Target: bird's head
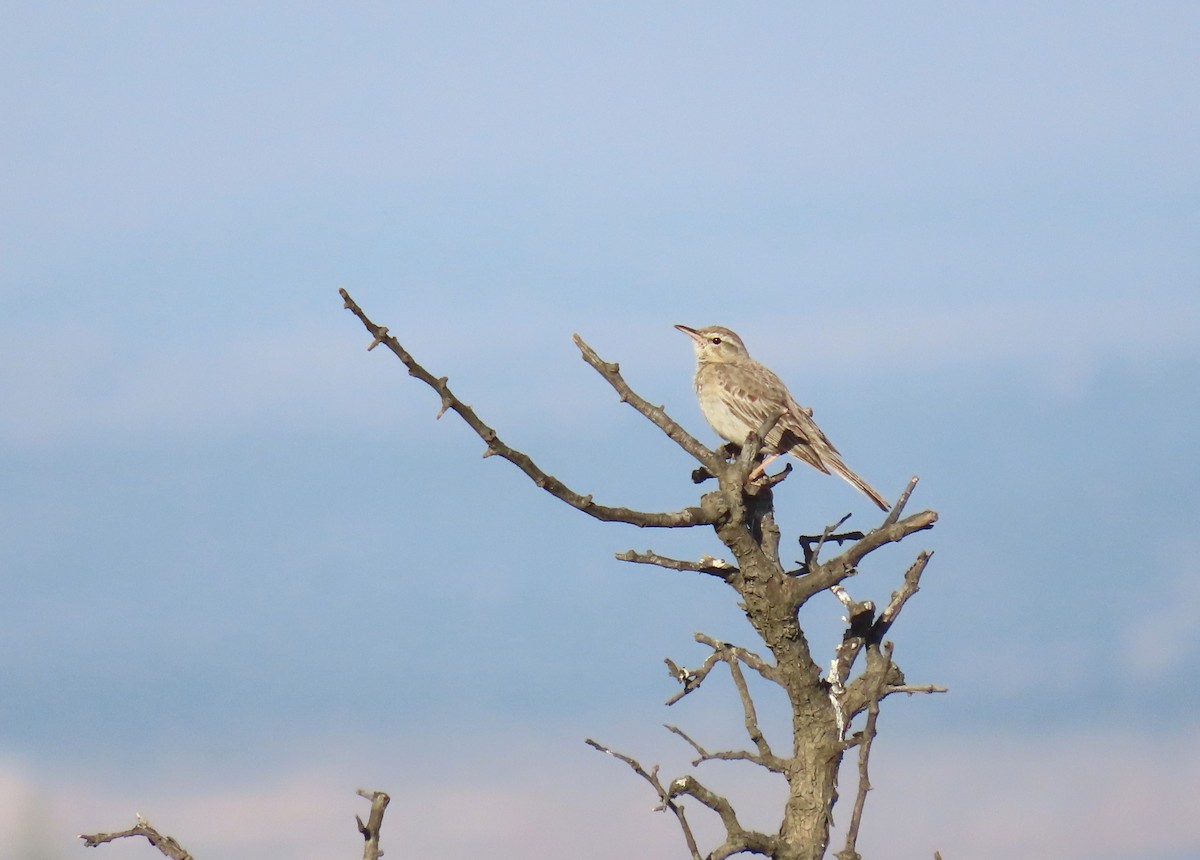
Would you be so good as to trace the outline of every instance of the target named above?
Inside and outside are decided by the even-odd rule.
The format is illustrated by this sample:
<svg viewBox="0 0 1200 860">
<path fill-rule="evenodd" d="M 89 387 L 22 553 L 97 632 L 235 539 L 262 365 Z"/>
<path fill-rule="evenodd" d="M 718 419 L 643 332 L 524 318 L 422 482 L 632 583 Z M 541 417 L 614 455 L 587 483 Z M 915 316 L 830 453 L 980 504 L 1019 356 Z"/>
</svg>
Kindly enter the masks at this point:
<svg viewBox="0 0 1200 860">
<path fill-rule="evenodd" d="M 748 357 L 748 353 L 740 337 L 730 329 L 720 326 L 710 326 L 698 329 L 682 325 L 674 326 L 690 337 L 699 363 L 726 363 L 740 360 Z"/>
</svg>

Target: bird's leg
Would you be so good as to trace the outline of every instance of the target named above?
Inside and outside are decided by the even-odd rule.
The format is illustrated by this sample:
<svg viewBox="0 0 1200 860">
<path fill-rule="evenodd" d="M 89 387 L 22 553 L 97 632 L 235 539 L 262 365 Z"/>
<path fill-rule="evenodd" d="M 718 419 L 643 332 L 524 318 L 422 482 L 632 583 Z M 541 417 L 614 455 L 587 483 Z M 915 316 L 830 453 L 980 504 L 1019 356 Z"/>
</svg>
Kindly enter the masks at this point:
<svg viewBox="0 0 1200 860">
<path fill-rule="evenodd" d="M 772 454 L 757 465 L 748 475 L 748 480 L 754 481 L 763 475 L 767 467 L 773 462 L 781 456 L 781 454 Z"/>
</svg>

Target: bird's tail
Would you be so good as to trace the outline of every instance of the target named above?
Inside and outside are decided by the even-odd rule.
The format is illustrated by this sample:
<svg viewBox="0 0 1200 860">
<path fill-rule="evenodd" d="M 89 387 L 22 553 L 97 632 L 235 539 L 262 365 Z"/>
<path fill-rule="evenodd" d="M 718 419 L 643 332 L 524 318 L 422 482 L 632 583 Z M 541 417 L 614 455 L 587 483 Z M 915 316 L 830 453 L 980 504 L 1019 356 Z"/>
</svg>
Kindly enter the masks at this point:
<svg viewBox="0 0 1200 860">
<path fill-rule="evenodd" d="M 829 450 L 821 451 L 821 459 L 829 469 L 840 476 L 853 486 L 866 495 L 882 510 L 886 512 L 890 510 L 891 506 L 884 497 L 864 480 L 850 469 L 836 452 Z"/>
</svg>

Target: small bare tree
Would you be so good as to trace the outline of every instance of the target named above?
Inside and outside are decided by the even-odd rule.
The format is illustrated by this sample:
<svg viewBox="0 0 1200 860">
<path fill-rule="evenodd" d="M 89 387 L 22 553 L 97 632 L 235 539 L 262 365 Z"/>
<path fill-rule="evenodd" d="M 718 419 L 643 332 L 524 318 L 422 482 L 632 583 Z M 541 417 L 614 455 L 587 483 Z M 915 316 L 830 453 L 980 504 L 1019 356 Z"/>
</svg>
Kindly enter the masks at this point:
<svg viewBox="0 0 1200 860">
<path fill-rule="evenodd" d="M 854 601 L 843 584 L 871 552 L 933 526 L 938 516 L 933 510 L 902 516 L 917 479 L 913 478 L 881 524 L 868 532 L 839 531 L 846 518 L 800 540 L 803 562 L 788 570 L 780 559 L 780 531 L 775 522 L 772 490 L 791 470 L 751 481 L 763 442 L 782 415 L 772 415 L 729 456 L 707 449 L 665 413 L 633 392 L 614 364 L 603 361 L 577 334 L 574 339 L 583 357 L 633 408 L 652 422 L 700 464 L 693 474 L 696 484 L 715 479 L 717 487 L 703 494 L 698 504 L 674 512 L 651 512 L 601 505 L 543 471 L 530 456 L 505 444 L 494 430 L 452 392 L 445 377 L 436 377 L 417 362 L 385 328 L 374 324 L 343 289 L 344 304 L 373 335 L 369 350 L 383 343 L 415 377 L 430 386 L 442 399 L 438 417 L 452 410 L 486 443 L 485 456 L 498 456 L 513 463 L 540 488 L 595 519 L 654 528 L 711 527 L 733 556 L 734 563 L 706 556 L 694 561 L 667 558 L 651 551 L 619 553 L 618 560 L 714 576 L 736 591 L 741 609 L 770 652 L 770 658 L 697 632 L 695 639 L 712 651 L 698 668 L 690 669 L 664 661 L 681 688 L 667 700 L 670 706 L 698 688 L 718 664 L 726 665 L 739 696 L 751 749 L 709 751 L 680 728 L 667 726 L 695 750 L 694 766 L 713 760 L 749 762 L 785 779 L 788 790 L 778 830 L 771 834 L 743 827 L 731 802 L 689 774 L 663 783 L 656 766 L 648 770 L 635 759 L 590 739 L 587 744 L 620 760 L 651 785 L 659 798 L 659 808 L 676 816 L 692 860 L 721 860 L 739 853 L 757 854 L 776 860 L 821 860 L 828 846 L 839 771 L 846 753 L 856 749 L 858 785 L 843 848 L 835 854 L 838 860 L 858 860 L 857 840 L 869 783 L 868 765 L 882 699 L 893 694 L 944 692 L 940 686 L 910 686 L 893 658 L 893 644 L 885 638 L 909 598 L 915 594 L 931 553 L 920 551 L 881 612 L 869 601 Z M 825 673 L 814 658 L 798 617 L 799 608 L 824 590 L 832 592 L 845 607 L 846 629 Z M 790 706 L 791 744 L 787 751 L 773 749 L 761 729 L 744 667 L 782 690 Z M 144 837 L 172 860 L 192 860 L 176 840 L 161 835 L 140 816 L 135 827 L 125 831 L 80 836 L 89 847 L 127 837 Z M 684 811 L 686 797 L 716 813 L 726 833 L 722 843 L 706 852 L 700 848 Z M 357 825 L 365 840 L 363 860 L 377 860 L 386 793 L 358 791 L 373 804 L 369 821 Z M 831 544 L 850 546 L 831 558 L 822 559 L 822 551 Z"/>
<path fill-rule="evenodd" d="M 740 853 L 754 853 L 778 860 L 820 860 L 827 850 L 839 771 L 847 751 L 857 750 L 858 789 L 839 860 L 857 860 L 856 844 L 869 782 L 868 766 L 881 700 L 895 693 L 932 693 L 944 688 L 908 685 L 893 657 L 893 644 L 885 638 L 907 600 L 915 594 L 931 553 L 920 551 L 886 606 L 880 611 L 869 601 L 854 601 L 843 584 L 872 551 L 935 525 L 937 513 L 928 511 L 902 516 L 917 481 L 914 477 L 880 525 L 867 532 L 838 532 L 845 519 L 801 540 L 803 562 L 788 570 L 780 559 L 780 531 L 775 522 L 772 490 L 791 470 L 759 481 L 747 480 L 759 459 L 762 443 L 781 416 L 773 414 L 728 457 L 706 448 L 664 412 L 635 393 L 621 377 L 617 364 L 605 362 L 577 335 L 573 338 L 585 361 L 615 389 L 621 399 L 653 423 L 700 464 L 692 479 L 717 482 L 694 506 L 671 512 L 650 512 L 597 504 L 591 495 L 580 494 L 540 468 L 529 455 L 510 446 L 450 389 L 446 377 L 437 377 L 420 365 L 386 329 L 372 322 L 344 289 L 340 291 L 346 306 L 373 335 L 369 350 L 383 343 L 407 367 L 409 374 L 430 386 L 442 399 L 438 417 L 452 410 L 486 443 L 485 456 L 498 456 L 513 463 L 540 488 L 595 519 L 656 528 L 711 527 L 733 556 L 733 563 L 705 556 L 696 561 L 668 558 L 652 552 L 629 551 L 616 555 L 619 560 L 714 576 L 734 589 L 745 615 L 770 652 L 770 658 L 699 633 L 695 638 L 712 651 L 697 669 L 686 669 L 667 659 L 668 670 L 682 687 L 667 703 L 672 704 L 698 688 L 718 663 L 727 666 L 739 695 L 751 749 L 709 751 L 676 726 L 667 727 L 695 749 L 695 764 L 712 760 L 747 761 L 785 779 L 789 791 L 776 834 L 743 828 L 730 801 L 689 774 L 664 783 L 655 768 L 647 770 L 635 759 L 588 739 L 590 745 L 623 761 L 652 786 L 660 799 L 660 809 L 675 814 L 693 860 L 719 860 Z M 845 607 L 846 630 L 826 672 L 816 663 L 797 614 L 810 597 L 830 590 Z M 783 690 L 790 705 L 792 737 L 787 751 L 773 749 L 762 732 L 743 667 Z M 707 852 L 700 850 L 684 811 L 683 799 L 689 797 L 718 815 L 725 831 L 724 842 Z M 822 559 L 822 551 L 831 544 L 850 546 L 831 558 Z"/>
</svg>

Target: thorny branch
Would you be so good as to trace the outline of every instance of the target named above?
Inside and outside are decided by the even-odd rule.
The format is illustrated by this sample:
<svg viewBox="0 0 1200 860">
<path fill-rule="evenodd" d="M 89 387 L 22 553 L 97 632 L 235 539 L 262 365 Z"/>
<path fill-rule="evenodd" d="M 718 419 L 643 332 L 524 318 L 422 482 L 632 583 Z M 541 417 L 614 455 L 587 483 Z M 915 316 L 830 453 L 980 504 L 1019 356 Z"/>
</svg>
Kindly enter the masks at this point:
<svg viewBox="0 0 1200 860">
<path fill-rule="evenodd" d="M 442 398 L 438 418 L 448 410 L 456 413 L 487 445 L 484 456 L 497 455 L 515 465 L 539 487 L 571 506 L 599 520 L 622 522 L 642 527 L 674 528 L 710 524 L 715 520 L 716 513 L 697 506 L 671 513 L 637 511 L 628 508 L 606 506 L 595 503 L 590 495 L 581 495 L 541 469 L 528 455 L 505 444 L 493 429 L 481 420 L 469 405 L 462 402 L 450 389 L 446 377 L 435 377 L 415 360 L 388 331 L 372 322 L 345 290 L 341 288 L 340 293 L 347 308 L 358 318 L 373 337 L 369 350 L 382 343 L 408 368 L 409 374 L 430 386 Z M 634 404 L 641 412 L 640 403 L 648 410 L 657 410 L 663 420 L 672 426 L 669 435 L 679 441 L 686 435 L 686 448 L 691 452 L 693 447 L 704 448 L 656 408 L 638 399 Z M 614 364 L 605 376 L 611 380 L 619 378 Z M 709 459 L 716 457 L 708 451 Z"/>
</svg>

